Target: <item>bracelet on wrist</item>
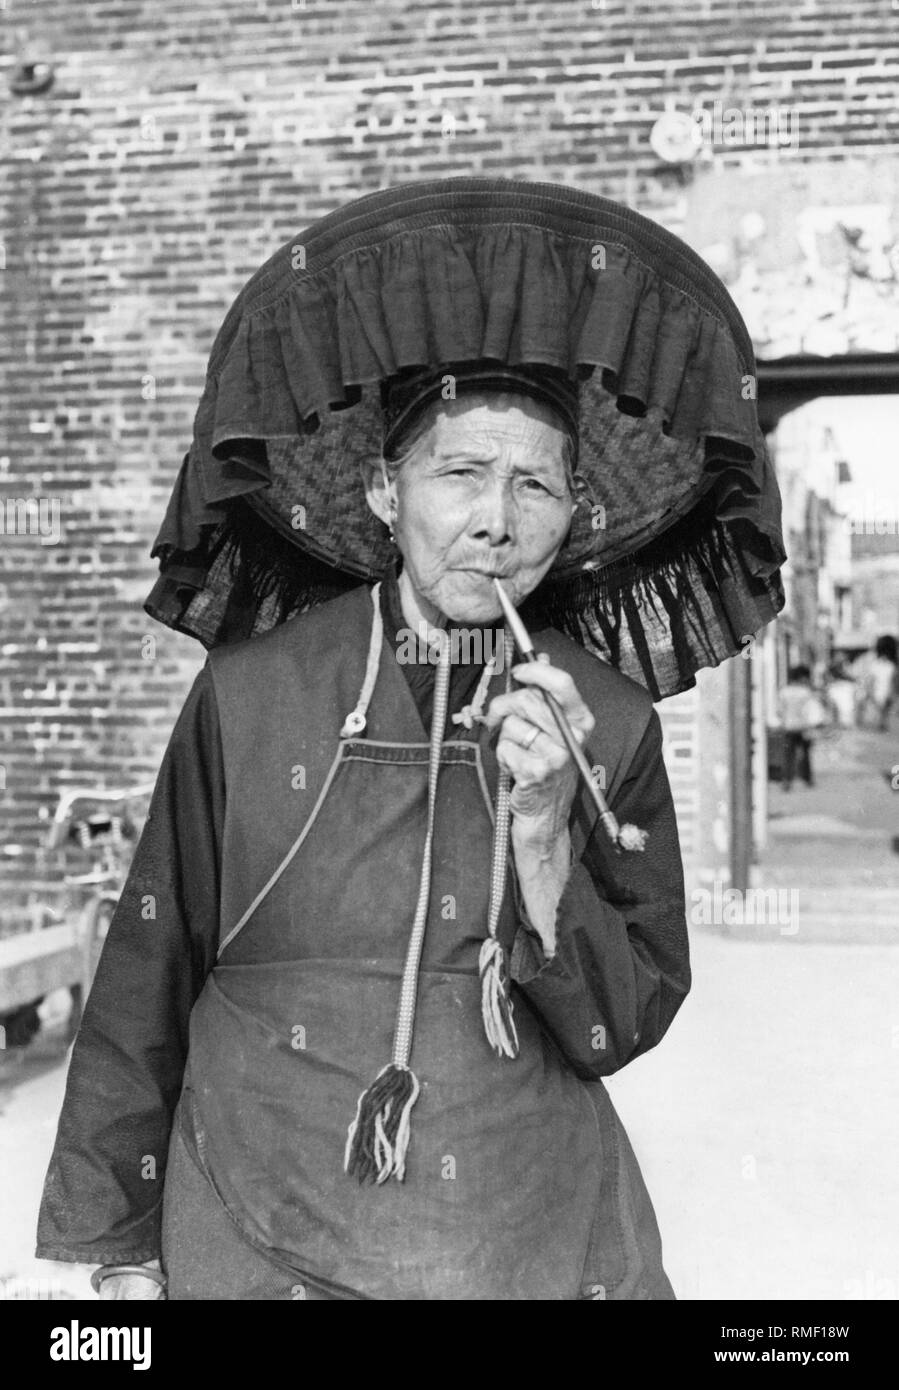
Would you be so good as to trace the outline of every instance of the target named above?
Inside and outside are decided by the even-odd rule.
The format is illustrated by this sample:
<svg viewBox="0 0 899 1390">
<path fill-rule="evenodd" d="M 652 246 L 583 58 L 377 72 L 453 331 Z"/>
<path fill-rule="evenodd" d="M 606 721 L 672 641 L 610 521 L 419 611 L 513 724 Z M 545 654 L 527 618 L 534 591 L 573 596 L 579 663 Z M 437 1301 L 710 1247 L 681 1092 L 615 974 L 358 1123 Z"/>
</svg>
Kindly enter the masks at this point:
<svg viewBox="0 0 899 1390">
<path fill-rule="evenodd" d="M 161 1270 L 157 1270 L 140 1264 L 113 1264 L 102 1266 L 93 1271 L 90 1277 L 91 1288 L 99 1295 L 101 1286 L 105 1279 L 117 1275 L 139 1275 L 149 1278 L 165 1290 L 167 1283 L 167 1278 Z"/>
</svg>

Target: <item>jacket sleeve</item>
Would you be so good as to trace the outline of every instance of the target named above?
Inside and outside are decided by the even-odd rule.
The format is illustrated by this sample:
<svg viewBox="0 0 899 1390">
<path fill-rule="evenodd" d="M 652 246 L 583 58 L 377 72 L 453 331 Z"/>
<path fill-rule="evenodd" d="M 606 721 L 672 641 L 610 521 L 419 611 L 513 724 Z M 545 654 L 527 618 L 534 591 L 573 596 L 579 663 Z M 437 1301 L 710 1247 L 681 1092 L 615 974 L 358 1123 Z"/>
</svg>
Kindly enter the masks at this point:
<svg viewBox="0 0 899 1390">
<path fill-rule="evenodd" d="M 645 850 L 611 854 L 604 841 L 605 832 L 598 823 L 591 830 L 581 860 L 573 865 L 557 909 L 557 950 L 548 961 L 519 901 L 519 928 L 511 960 L 512 979 L 573 1070 L 587 1081 L 611 1074 L 660 1041 L 689 989 L 690 975 L 682 867 L 673 802 L 661 752 L 661 725 L 655 709 L 611 807 L 621 824 L 631 822 L 649 833 Z"/>
<path fill-rule="evenodd" d="M 91 1263 L 142 1262 L 159 1257 L 163 1184 L 172 1116 L 179 1096 L 187 1051 L 189 1014 L 215 958 L 218 937 L 220 851 L 225 802 L 224 774 L 214 690 L 207 664 L 199 674 L 179 716 L 161 764 L 146 823 L 110 927 L 71 1057 L 64 1100 L 39 1214 L 36 1255 L 40 1258 Z"/>
</svg>

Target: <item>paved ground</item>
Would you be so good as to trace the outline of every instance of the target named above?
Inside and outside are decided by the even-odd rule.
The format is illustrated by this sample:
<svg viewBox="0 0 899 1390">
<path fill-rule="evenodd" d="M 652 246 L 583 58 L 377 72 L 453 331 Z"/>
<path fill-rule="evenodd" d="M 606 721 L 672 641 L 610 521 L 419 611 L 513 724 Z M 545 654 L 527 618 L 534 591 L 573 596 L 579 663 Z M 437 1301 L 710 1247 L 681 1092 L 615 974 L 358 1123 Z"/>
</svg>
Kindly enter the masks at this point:
<svg viewBox="0 0 899 1390">
<path fill-rule="evenodd" d="M 94 1297 L 88 1282 L 88 1272 L 78 1266 L 36 1260 L 33 1255 L 35 1228 L 42 1184 L 51 1152 L 64 1086 L 66 1052 L 58 1029 L 56 1036 L 39 1037 L 26 1049 L 7 1054 L 0 1062 L 0 1125 L 4 1138 L 0 1154 L 0 1297 L 22 1296 L 22 1281 L 28 1281 L 27 1295 L 31 1297 L 75 1298 Z"/>
<path fill-rule="evenodd" d="M 785 935 L 777 925 L 748 929 L 707 927 L 693 930 L 694 990 L 662 1046 L 610 1081 L 610 1090 L 632 1138 L 655 1202 L 665 1242 L 667 1267 L 681 1299 L 899 1298 L 899 1201 L 895 1172 L 899 1143 L 899 858 L 892 845 L 899 832 L 899 795 L 885 775 L 899 762 L 899 749 L 882 736 L 852 733 L 818 750 L 819 787 L 772 794 L 771 844 L 756 882 L 799 892 L 798 931 Z M 4 1137 L 0 1166 L 0 1278 L 49 1280 L 55 1296 L 84 1296 L 87 1276 L 76 1267 L 35 1262 L 31 1254 L 37 1206 L 64 1085 L 64 1054 L 53 1038 L 36 1041 L 22 1059 L 0 1058 L 0 1121 Z"/>
<path fill-rule="evenodd" d="M 835 941 L 899 943 L 899 737 L 862 731 L 843 731 L 835 741 L 823 740 L 813 751 L 814 788 L 796 782 L 788 794 L 775 784 L 771 790 L 768 846 L 757 872 L 757 882 L 795 889 L 799 898 L 798 938 Z"/>
<path fill-rule="evenodd" d="M 899 947 L 780 942 L 737 942 L 698 932 L 694 940 L 694 990 L 661 1046 L 610 1081 L 610 1092 L 633 1141 L 657 1209 L 670 1275 L 680 1298 L 774 1299 L 855 1297 L 860 1289 L 886 1288 L 879 1296 L 899 1297 L 899 1201 L 895 1160 L 899 1147 Z"/>
<path fill-rule="evenodd" d="M 816 748 L 816 788 L 771 789 L 770 843 L 753 879 L 762 891 L 775 886 L 795 894 L 799 912 L 785 922 L 698 929 L 693 932 L 694 988 L 663 1045 L 612 1080 L 609 1086 L 638 1151 L 659 1214 L 671 1277 L 681 1298 L 899 1298 L 899 976 L 899 788 L 892 790 L 894 764 L 899 772 L 899 739 L 852 730 Z"/>
</svg>

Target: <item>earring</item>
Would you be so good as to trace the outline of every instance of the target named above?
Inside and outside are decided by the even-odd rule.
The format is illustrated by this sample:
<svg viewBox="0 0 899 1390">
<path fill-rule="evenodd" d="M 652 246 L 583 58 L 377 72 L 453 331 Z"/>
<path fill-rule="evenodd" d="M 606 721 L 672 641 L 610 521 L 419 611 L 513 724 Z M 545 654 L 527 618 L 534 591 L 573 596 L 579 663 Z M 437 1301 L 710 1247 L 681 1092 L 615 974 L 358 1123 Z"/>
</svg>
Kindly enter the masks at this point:
<svg viewBox="0 0 899 1390">
<path fill-rule="evenodd" d="M 394 532 L 394 528 L 397 518 L 397 510 L 395 505 L 392 505 L 390 509 L 389 518 L 389 540 L 391 544 L 396 544 L 396 538 Z"/>
</svg>

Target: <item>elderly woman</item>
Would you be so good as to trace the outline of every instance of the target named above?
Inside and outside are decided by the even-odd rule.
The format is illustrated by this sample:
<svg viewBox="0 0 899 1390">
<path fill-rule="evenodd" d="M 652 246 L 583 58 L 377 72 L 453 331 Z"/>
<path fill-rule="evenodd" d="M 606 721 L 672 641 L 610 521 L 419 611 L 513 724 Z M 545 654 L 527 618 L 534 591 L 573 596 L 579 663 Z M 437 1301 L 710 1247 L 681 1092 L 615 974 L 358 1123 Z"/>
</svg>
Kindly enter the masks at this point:
<svg viewBox="0 0 899 1390">
<path fill-rule="evenodd" d="M 345 208 L 275 255 L 244 290 L 218 337 L 194 437 L 158 546 L 164 573 L 147 608 L 211 648 L 165 753 L 147 825 L 112 925 L 76 1045 L 41 1214 L 38 1254 L 104 1265 L 96 1279 L 103 1297 L 374 1299 L 672 1299 L 650 1198 L 601 1080 L 661 1040 L 690 985 L 677 830 L 651 694 L 613 666 L 631 666 L 657 696 L 685 686 L 698 666 L 723 658 L 778 608 L 776 492 L 736 383 L 752 366 L 738 316 L 710 272 L 661 229 L 605 200 L 546 186 L 462 179 L 389 191 Z M 649 376 L 686 410 L 649 424 L 591 363 L 589 322 L 617 355 L 616 377 L 635 382 L 632 358 L 653 319 L 659 348 Z M 619 821 L 636 825 L 627 849 L 610 842 L 545 697 L 558 701 Z M 493 578 L 526 618 L 542 660 L 518 665 Z M 584 225 L 622 271 L 606 284 L 585 258 Z M 672 395 L 672 335 L 658 319 L 661 302 L 690 342 Z M 694 379 L 703 361 L 708 374 L 733 368 L 735 400 L 713 382 Z M 604 409 L 605 473 L 592 445 Z M 651 306 L 642 326 L 633 274 Z M 644 279 L 650 249 L 662 268 Z"/>
</svg>

